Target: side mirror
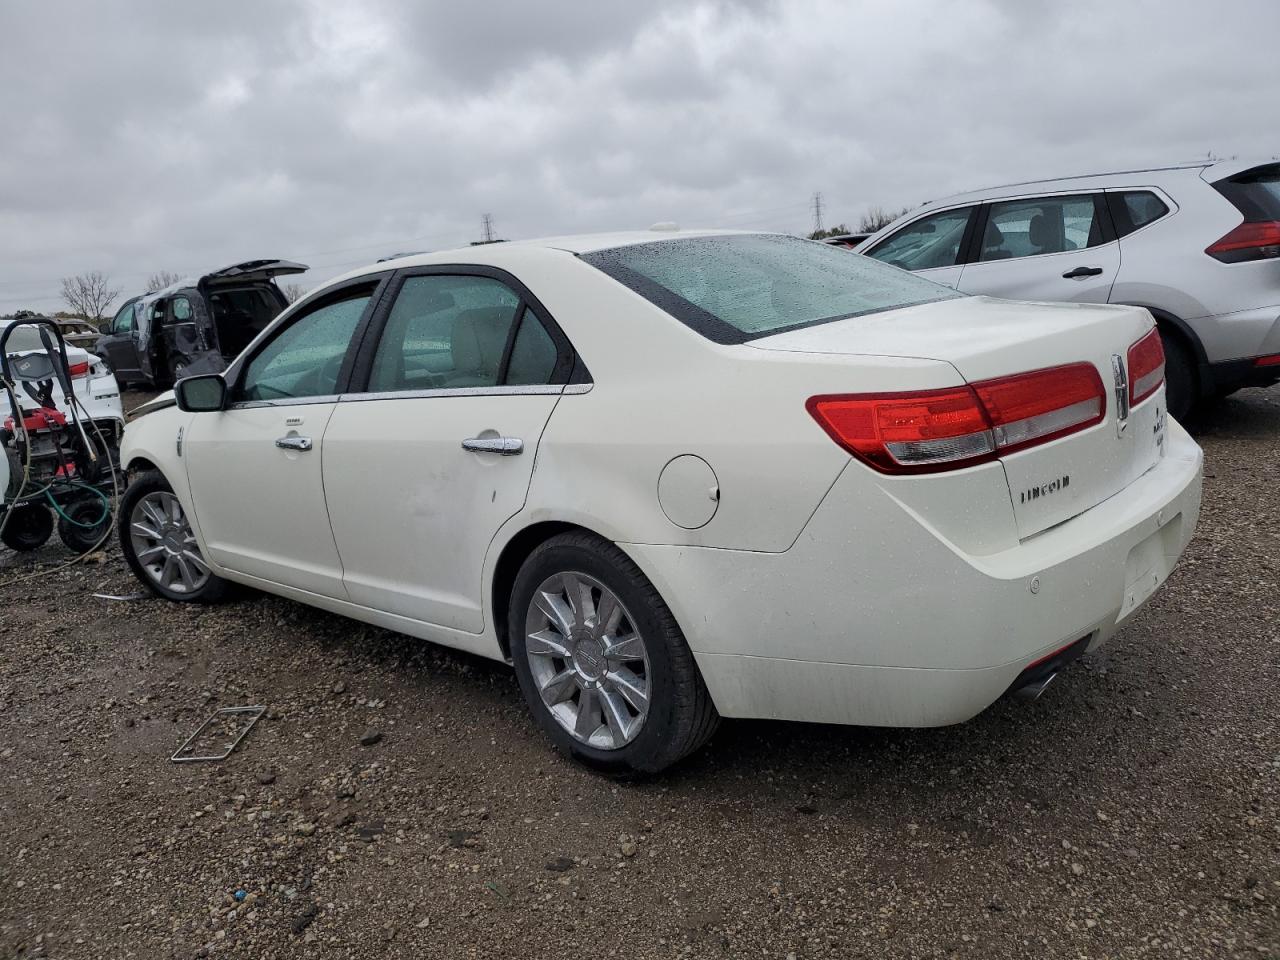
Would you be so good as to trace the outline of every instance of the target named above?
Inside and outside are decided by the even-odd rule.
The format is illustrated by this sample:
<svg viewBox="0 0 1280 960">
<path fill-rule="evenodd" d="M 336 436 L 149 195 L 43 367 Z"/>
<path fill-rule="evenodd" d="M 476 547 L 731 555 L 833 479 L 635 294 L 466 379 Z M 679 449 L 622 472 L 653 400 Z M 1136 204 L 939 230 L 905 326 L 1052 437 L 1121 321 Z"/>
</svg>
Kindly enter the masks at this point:
<svg viewBox="0 0 1280 960">
<path fill-rule="evenodd" d="M 205 374 L 180 379 L 175 385 L 175 399 L 180 410 L 187 412 L 210 412 L 224 410 L 227 394 L 227 383 L 220 374 Z"/>
<path fill-rule="evenodd" d="M 103 335 L 109 335 L 112 331 L 112 324 L 110 321 L 106 321 L 99 324 L 97 327 L 98 332 Z"/>
</svg>

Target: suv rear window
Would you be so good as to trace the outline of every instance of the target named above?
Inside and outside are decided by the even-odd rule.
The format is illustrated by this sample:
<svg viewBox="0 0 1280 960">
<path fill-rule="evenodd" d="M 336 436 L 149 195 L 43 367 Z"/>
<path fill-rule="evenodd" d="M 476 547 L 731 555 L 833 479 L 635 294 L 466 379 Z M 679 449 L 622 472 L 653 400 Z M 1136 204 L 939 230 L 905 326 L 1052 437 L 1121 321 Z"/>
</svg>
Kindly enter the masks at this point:
<svg viewBox="0 0 1280 960">
<path fill-rule="evenodd" d="M 740 343 L 787 330 L 956 297 L 951 289 L 840 248 L 787 236 L 754 234 L 674 239 L 615 248 L 580 255 L 582 260 L 615 279 L 705 337 L 719 343 Z"/>
<path fill-rule="evenodd" d="M 1106 196 L 1114 224 L 1117 237 L 1123 237 L 1160 218 L 1169 212 L 1168 206 L 1153 192 L 1145 190 L 1108 192 Z"/>
<path fill-rule="evenodd" d="M 1212 185 L 1241 212 L 1247 222 L 1280 221 L 1280 164 L 1271 164 L 1249 170 L 1228 179 L 1216 182 Z"/>
</svg>

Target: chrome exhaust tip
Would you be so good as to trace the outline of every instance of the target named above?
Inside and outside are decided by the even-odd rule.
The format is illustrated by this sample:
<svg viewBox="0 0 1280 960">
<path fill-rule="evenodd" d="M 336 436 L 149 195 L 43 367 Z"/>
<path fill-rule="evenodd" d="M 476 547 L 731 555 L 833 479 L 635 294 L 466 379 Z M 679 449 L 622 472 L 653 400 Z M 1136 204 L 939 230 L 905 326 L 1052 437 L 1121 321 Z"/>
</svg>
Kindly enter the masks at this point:
<svg viewBox="0 0 1280 960">
<path fill-rule="evenodd" d="M 1043 677 L 1036 679 L 1017 689 L 1015 694 L 1018 698 L 1029 702 L 1037 700 L 1053 682 L 1058 675 L 1057 670 Z"/>
</svg>

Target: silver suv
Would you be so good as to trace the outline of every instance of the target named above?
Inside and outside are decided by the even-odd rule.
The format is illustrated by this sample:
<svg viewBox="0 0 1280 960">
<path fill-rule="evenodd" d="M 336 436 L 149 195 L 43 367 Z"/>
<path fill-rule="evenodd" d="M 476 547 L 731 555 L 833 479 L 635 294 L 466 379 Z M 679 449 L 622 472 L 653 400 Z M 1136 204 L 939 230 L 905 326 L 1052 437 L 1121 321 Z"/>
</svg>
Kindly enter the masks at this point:
<svg viewBox="0 0 1280 960">
<path fill-rule="evenodd" d="M 1248 386 L 1265 386 L 1280 380 L 1280 161 L 1251 162 L 1209 161 L 1158 168 L 1016 184 L 969 193 L 926 204 L 879 231 L 860 246 L 858 252 L 918 273 L 964 292 L 1015 299 L 1126 304 L 1147 307 L 1158 322 L 1166 355 L 1169 411 L 1177 418 L 1186 415 L 1198 402 Z"/>
</svg>

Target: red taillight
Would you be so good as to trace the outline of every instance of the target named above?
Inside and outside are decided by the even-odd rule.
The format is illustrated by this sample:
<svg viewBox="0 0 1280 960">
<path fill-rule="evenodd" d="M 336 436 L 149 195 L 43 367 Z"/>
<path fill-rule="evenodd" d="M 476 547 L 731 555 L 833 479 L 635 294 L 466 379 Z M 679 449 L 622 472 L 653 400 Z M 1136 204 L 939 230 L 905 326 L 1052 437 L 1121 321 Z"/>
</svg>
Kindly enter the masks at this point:
<svg viewBox="0 0 1280 960">
<path fill-rule="evenodd" d="M 1255 366 L 1267 367 L 1270 366 L 1280 366 L 1280 354 L 1268 355 L 1255 358 Z"/>
<path fill-rule="evenodd" d="M 1131 407 L 1140 403 L 1152 394 L 1164 381 L 1165 358 L 1161 339 L 1157 328 L 1153 328 L 1150 332 L 1132 345 L 1128 351 L 1129 401 Z"/>
<path fill-rule="evenodd" d="M 1105 412 L 1105 391 L 1099 374 L 1093 364 L 1081 362 L 982 382 L 973 386 L 992 420 L 997 450 L 1005 453 L 1081 430 L 1100 422 Z"/>
<path fill-rule="evenodd" d="M 1232 263 L 1280 257 L 1280 221 L 1243 222 L 1204 251 L 1222 262 Z"/>
<path fill-rule="evenodd" d="M 84 362 L 68 365 L 68 371 L 71 377 L 75 378 L 88 376 L 90 369 L 90 362 Z"/>
<path fill-rule="evenodd" d="M 941 390 L 873 395 L 831 395 L 811 397 L 805 407 L 836 442 L 876 469 L 888 473 L 934 472 L 970 465 L 1079 431 L 1100 422 L 1105 412 L 1105 394 L 1101 378 L 1090 363 L 1078 363 Z"/>
</svg>

